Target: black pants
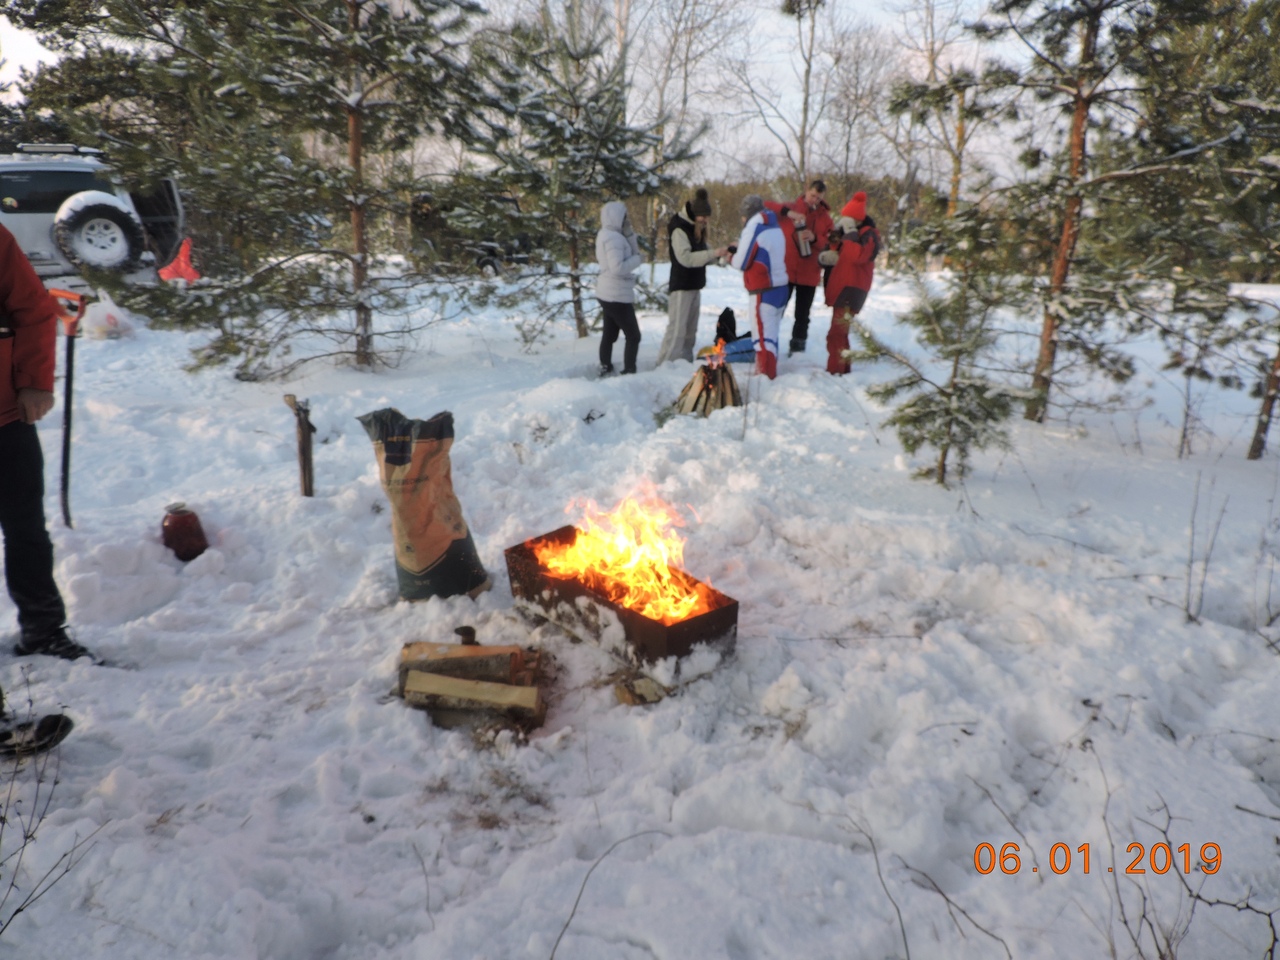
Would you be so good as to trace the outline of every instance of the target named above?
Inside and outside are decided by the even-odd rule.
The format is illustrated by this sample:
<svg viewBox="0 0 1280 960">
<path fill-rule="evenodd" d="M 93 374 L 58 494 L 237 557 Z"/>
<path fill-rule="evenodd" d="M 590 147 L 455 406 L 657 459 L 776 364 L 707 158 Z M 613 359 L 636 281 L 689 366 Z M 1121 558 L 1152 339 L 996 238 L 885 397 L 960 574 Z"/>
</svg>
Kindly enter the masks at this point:
<svg viewBox="0 0 1280 960">
<path fill-rule="evenodd" d="M 791 337 L 791 341 L 806 341 L 810 322 L 810 312 L 815 297 L 816 287 L 803 285 L 791 284 L 789 288 L 795 299 L 794 321 Z"/>
<path fill-rule="evenodd" d="M 600 365 L 612 367 L 613 344 L 617 341 L 620 331 L 625 336 L 623 373 L 636 373 L 636 362 L 641 335 L 633 304 L 604 301 L 599 301 L 603 314 L 603 332 L 599 351 Z"/>
<path fill-rule="evenodd" d="M 3 534 L 5 577 L 9 594 L 18 610 L 18 622 L 24 637 L 41 637 L 66 624 L 66 609 L 53 576 L 53 547 L 47 531 L 43 508 L 44 486 L 44 461 L 37 431 L 34 425 L 17 421 L 0 427 L 0 530 Z"/>
</svg>

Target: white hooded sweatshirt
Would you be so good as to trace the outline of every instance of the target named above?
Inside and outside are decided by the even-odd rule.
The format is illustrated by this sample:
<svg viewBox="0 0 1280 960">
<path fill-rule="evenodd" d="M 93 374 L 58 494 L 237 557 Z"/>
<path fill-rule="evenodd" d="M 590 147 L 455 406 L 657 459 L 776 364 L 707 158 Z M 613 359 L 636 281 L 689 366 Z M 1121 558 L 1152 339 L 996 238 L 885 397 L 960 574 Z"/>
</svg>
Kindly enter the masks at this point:
<svg viewBox="0 0 1280 960">
<path fill-rule="evenodd" d="M 600 215 L 601 227 L 596 236 L 596 257 L 600 268 L 596 283 L 596 296 L 601 302 L 634 303 L 635 271 L 644 263 L 639 251 L 638 239 L 627 218 L 626 205 L 618 200 L 603 204 Z"/>
</svg>

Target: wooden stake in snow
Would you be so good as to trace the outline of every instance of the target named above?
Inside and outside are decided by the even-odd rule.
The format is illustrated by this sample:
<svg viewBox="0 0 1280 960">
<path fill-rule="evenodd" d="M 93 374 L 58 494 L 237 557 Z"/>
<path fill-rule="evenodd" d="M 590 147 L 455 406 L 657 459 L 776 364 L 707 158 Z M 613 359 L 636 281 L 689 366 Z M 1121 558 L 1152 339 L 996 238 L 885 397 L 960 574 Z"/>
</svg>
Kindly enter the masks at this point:
<svg viewBox="0 0 1280 960">
<path fill-rule="evenodd" d="M 298 458 L 300 474 L 301 495 L 308 497 L 314 496 L 314 477 L 312 453 L 312 435 L 317 431 L 309 419 L 309 401 L 298 401 L 294 394 L 284 395 L 284 401 L 294 412 L 296 419 Z"/>
</svg>

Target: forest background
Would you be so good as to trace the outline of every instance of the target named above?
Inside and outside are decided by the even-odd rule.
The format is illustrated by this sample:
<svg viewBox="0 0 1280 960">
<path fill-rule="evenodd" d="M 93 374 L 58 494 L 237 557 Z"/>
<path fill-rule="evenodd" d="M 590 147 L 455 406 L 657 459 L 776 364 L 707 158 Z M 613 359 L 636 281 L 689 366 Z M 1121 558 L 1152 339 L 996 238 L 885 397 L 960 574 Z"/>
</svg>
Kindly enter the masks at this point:
<svg viewBox="0 0 1280 960">
<path fill-rule="evenodd" d="M 203 282 L 120 294 L 132 308 L 168 324 L 213 332 L 194 363 L 232 363 L 243 379 L 287 374 L 308 361 L 335 357 L 369 368 L 394 361 L 420 328 L 499 298 L 531 350 L 564 320 L 585 337 L 598 327 L 590 294 L 596 212 L 606 199 L 627 199 L 652 263 L 665 258 L 665 223 L 697 184 L 710 190 L 718 239 L 737 233 L 737 201 L 750 191 L 787 201 L 820 176 L 836 209 L 854 189 L 865 189 L 888 246 L 880 266 L 919 276 L 919 310 L 902 318 L 920 352 L 912 357 L 857 328 L 855 359 L 889 364 L 896 375 L 881 386 L 904 444 L 939 448 L 935 478 L 944 483 L 952 450 L 962 470 L 968 448 L 1007 442 L 1000 423 L 1017 410 L 1037 422 L 1086 401 L 1084 382 L 1126 383 L 1134 369 L 1124 344 L 1136 336 L 1159 336 L 1172 369 L 1192 381 L 1255 391 L 1260 406 L 1250 457 L 1261 457 L 1280 384 L 1280 320 L 1251 290 L 1280 277 L 1280 0 L 998 0 L 986 8 L 963 0 L 914 0 L 866 17 L 836 0 L 792 0 L 756 6 L 722 0 L 569 0 L 493 4 L 359 0 L 270 3 L 222 0 L 194 7 L 165 0 L 16 1 L 8 15 L 56 56 L 21 76 L 0 117 L 0 141 L 68 141 L 99 147 L 131 187 L 178 176 Z M 664 306 L 650 269 L 642 304 Z M 1188 450 L 1196 421 L 1190 400 L 1183 419 Z M 474 284 L 477 273 L 515 284 Z"/>
</svg>

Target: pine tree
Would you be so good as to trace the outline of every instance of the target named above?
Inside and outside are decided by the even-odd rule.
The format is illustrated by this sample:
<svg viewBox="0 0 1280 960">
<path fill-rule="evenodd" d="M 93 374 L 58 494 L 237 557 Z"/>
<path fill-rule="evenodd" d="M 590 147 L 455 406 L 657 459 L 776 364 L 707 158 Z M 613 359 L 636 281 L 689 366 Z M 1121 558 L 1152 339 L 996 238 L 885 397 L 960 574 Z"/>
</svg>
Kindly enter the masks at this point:
<svg viewBox="0 0 1280 960">
<path fill-rule="evenodd" d="M 1010 446 L 1006 422 L 1013 412 L 1016 399 L 1028 395 L 1001 382 L 993 367 L 998 338 L 995 317 L 1008 300 L 1009 289 L 1006 241 L 1001 223 L 975 205 L 958 207 L 950 217 L 942 216 L 913 232 L 908 259 L 922 259 L 924 254 L 946 257 L 954 270 L 935 279 L 942 292 L 930 290 L 922 273 L 913 273 L 917 294 L 915 307 L 898 320 L 912 332 L 923 358 L 893 347 L 856 319 L 851 330 L 857 345 L 845 355 L 854 363 L 886 363 L 900 371 L 894 379 L 868 387 L 868 396 L 882 403 L 899 402 L 885 423 L 894 427 L 905 450 L 912 455 L 925 445 L 938 451 L 934 465 L 916 472 L 946 486 L 954 463 L 956 474 L 965 476 L 972 450 Z"/>
<path fill-rule="evenodd" d="M 537 231 L 550 235 L 567 262 L 567 270 L 532 279 L 541 286 L 549 319 L 560 307 L 570 311 L 579 338 L 589 335 L 584 277 L 593 259 L 598 207 L 606 200 L 651 194 L 670 180 L 669 166 L 692 156 L 688 145 L 681 141 L 658 152 L 660 119 L 653 125 L 632 126 L 626 115 L 626 82 L 622 58 L 616 54 L 603 10 L 589 7 L 586 0 L 568 0 L 558 12 L 544 1 L 539 17 L 487 38 L 487 55 L 504 64 L 507 74 L 505 114 L 511 127 L 486 141 L 481 149 L 493 166 L 477 180 L 482 191 L 510 193 L 520 201 L 522 214 Z M 479 222 L 487 217 L 479 202 L 472 202 L 471 217 Z"/>
<path fill-rule="evenodd" d="M 1123 316 L 1150 277 L 1139 279 L 1131 264 L 1095 257 L 1081 241 L 1085 229 L 1098 229 L 1099 196 L 1116 182 L 1145 174 L 1144 164 L 1121 170 L 1102 168 L 1089 139 L 1108 129 L 1126 133 L 1142 89 L 1129 72 L 1144 52 L 1161 49 L 1172 32 L 1207 22 L 1216 12 L 1213 0 L 995 0 L 987 20 L 974 28 L 981 38 L 1021 41 L 1028 57 L 1021 66 L 993 66 L 983 76 L 987 89 L 1021 91 L 1049 117 L 1060 117 L 1066 126 L 1054 128 L 1046 144 L 1031 143 L 1022 156 L 1036 176 L 1008 192 L 1006 202 L 1019 214 L 1026 232 L 1027 248 L 1035 253 L 1040 268 L 1030 270 L 1023 294 L 1028 303 L 1039 301 L 1042 317 L 1039 348 L 1032 377 L 1033 396 L 1025 410 L 1026 419 L 1042 422 L 1059 365 L 1059 347 L 1065 347 L 1119 379 L 1126 377 L 1132 365 L 1104 335 L 1115 316 Z M 1191 162 L 1212 148 L 1208 141 L 1193 143 L 1176 158 L 1164 157 L 1159 165 Z"/>
<path fill-rule="evenodd" d="M 195 220 L 208 213 L 227 244 L 217 264 L 202 264 L 214 278 L 185 292 L 153 291 L 150 312 L 220 329 L 203 360 L 237 359 L 243 376 L 286 370 L 316 354 L 350 357 L 363 368 L 375 363 L 373 316 L 405 308 L 405 284 L 382 266 L 370 239 L 370 219 L 395 209 L 415 185 L 375 179 L 368 174 L 369 159 L 403 149 L 423 134 L 470 138 L 483 95 L 465 54 L 469 20 L 480 8 L 466 0 L 299 0 L 280 3 L 213 0 L 199 4 L 114 0 L 96 4 L 17 0 L 25 23 L 70 57 L 30 89 L 33 102 L 73 110 L 81 129 L 111 149 L 112 164 L 141 179 L 163 164 L 177 171 L 194 199 Z M 311 340 L 300 359 L 290 356 L 299 337 Z"/>
<path fill-rule="evenodd" d="M 1168 369 L 1179 369 L 1187 379 L 1181 452 L 1190 452 L 1192 383 L 1215 381 L 1230 388 L 1243 385 L 1242 354 L 1253 357 L 1262 405 L 1249 455 L 1254 460 L 1262 455 L 1274 400 L 1279 387 L 1278 322 L 1232 286 L 1232 281 L 1269 282 L 1280 277 L 1280 169 L 1274 158 L 1280 147 L 1280 50 L 1275 33 L 1280 22 L 1280 0 L 1255 0 L 1249 3 L 1217 2 L 1208 21 L 1181 25 L 1167 32 L 1161 43 L 1137 50 L 1127 68 L 1140 82 L 1137 110 L 1140 120 L 1132 136 L 1113 138 L 1115 175 L 1106 198 L 1117 209 L 1108 218 L 1127 245 L 1144 249 L 1155 265 L 1142 275 L 1160 279 L 1169 299 L 1142 318 L 1145 325 L 1156 330 L 1169 348 Z"/>
</svg>

